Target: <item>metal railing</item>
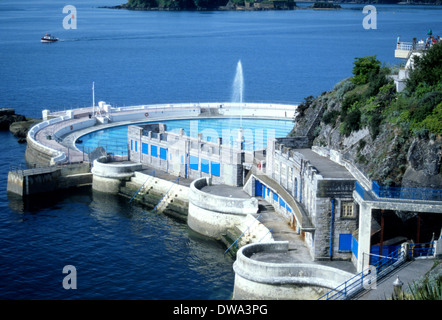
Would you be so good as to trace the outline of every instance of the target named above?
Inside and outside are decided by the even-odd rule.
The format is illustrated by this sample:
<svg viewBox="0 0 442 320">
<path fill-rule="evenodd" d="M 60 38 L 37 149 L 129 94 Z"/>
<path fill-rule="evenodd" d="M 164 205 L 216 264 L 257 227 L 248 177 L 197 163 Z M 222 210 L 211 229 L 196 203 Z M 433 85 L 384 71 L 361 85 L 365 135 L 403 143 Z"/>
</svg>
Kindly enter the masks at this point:
<svg viewBox="0 0 442 320">
<path fill-rule="evenodd" d="M 145 181 L 140 187 L 130 200 L 129 203 L 133 202 L 132 201 L 141 190 L 144 186 L 151 178 L 155 177 L 155 170 L 153 170 L 152 175 L 148 177 Z"/>
<path fill-rule="evenodd" d="M 317 300 L 340 300 L 347 299 L 370 286 L 370 281 L 376 281 L 388 274 L 408 259 L 412 259 L 416 257 L 424 257 L 422 256 L 430 257 L 434 256 L 435 248 L 434 250 L 435 241 L 427 243 L 415 243 L 408 244 L 408 249 L 401 247 L 391 253 L 387 256 L 378 256 L 379 260 L 368 268 L 357 274 L 342 284 L 323 295 Z"/>
<path fill-rule="evenodd" d="M 396 199 L 419 200 L 438 201 L 442 201 L 442 189 L 420 188 L 398 187 L 392 187 L 380 186 L 376 181 L 372 181 L 372 190 L 375 195 L 379 198 Z M 355 181 L 355 191 L 360 195 L 362 199 L 367 200 L 367 192 L 358 181 Z"/>
<path fill-rule="evenodd" d="M 425 43 L 421 43 L 417 42 L 416 43 L 410 42 L 399 42 L 397 46 L 397 50 L 401 50 L 408 51 L 417 50 L 415 51 L 425 50 L 427 47 Z"/>
<path fill-rule="evenodd" d="M 225 250 L 224 254 L 226 254 L 239 240 L 250 228 L 252 225 L 259 221 L 259 220 L 261 216 L 261 213 L 246 229 L 230 246 Z"/>
<path fill-rule="evenodd" d="M 410 258 L 421 257 L 427 257 L 434 256 L 435 248 L 434 246 L 435 242 L 430 242 L 426 243 L 416 243 L 410 244 L 409 249 L 408 255 Z"/>
<path fill-rule="evenodd" d="M 378 262 L 364 270 L 322 296 L 317 300 L 343 300 L 348 298 L 367 288 L 371 288 L 372 283 L 389 272 L 396 267 L 404 262 L 407 256 L 407 252 L 401 248 L 388 255 L 379 260 Z"/>
<path fill-rule="evenodd" d="M 158 209 L 160 204 L 164 201 L 167 200 L 166 197 L 171 190 L 179 181 L 179 176 L 170 187 L 167 192 L 166 192 L 158 203 L 153 209 L 152 212 L 156 212 L 160 209 Z"/>
<path fill-rule="evenodd" d="M 372 189 L 375 194 L 380 198 L 402 199 L 419 200 L 442 201 L 442 189 L 419 188 L 399 187 L 391 187 L 379 186 L 379 184 L 372 180 Z"/>
</svg>

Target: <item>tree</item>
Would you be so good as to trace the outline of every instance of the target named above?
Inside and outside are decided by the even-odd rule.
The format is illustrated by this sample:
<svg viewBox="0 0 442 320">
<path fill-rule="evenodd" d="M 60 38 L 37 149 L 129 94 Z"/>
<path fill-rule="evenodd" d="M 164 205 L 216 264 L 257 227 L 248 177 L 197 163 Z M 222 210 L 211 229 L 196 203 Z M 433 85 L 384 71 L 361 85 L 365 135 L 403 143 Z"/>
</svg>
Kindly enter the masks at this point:
<svg viewBox="0 0 442 320">
<path fill-rule="evenodd" d="M 424 84 L 429 90 L 433 89 L 430 87 L 436 86 L 442 82 L 442 43 L 439 42 L 434 45 L 424 53 L 421 57 L 417 56 L 414 59 L 414 68 L 411 70 L 409 78 L 406 84 L 407 93 L 412 94 L 418 88 L 419 84 Z"/>
<path fill-rule="evenodd" d="M 353 76 L 352 80 L 354 84 L 359 85 L 368 83 L 369 79 L 380 72 L 381 62 L 377 60 L 375 55 L 373 56 L 369 56 L 365 57 L 355 58 L 353 70 Z"/>
</svg>

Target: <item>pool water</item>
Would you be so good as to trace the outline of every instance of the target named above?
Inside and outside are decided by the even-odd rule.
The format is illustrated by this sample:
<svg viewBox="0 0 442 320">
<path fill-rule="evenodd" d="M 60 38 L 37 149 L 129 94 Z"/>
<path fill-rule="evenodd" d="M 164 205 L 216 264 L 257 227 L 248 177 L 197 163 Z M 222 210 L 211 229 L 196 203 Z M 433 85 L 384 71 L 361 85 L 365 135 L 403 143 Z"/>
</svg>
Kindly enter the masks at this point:
<svg viewBox="0 0 442 320">
<path fill-rule="evenodd" d="M 162 121 L 166 126 L 166 131 L 178 133 L 179 129 L 184 129 L 185 135 L 196 138 L 199 132 L 203 134 L 203 140 L 208 141 L 216 141 L 217 137 L 223 137 L 223 144 L 231 144 L 238 136 L 238 129 L 242 126 L 244 134 L 245 146 L 246 150 L 259 150 L 265 148 L 267 143 L 267 139 L 273 137 L 285 137 L 293 128 L 294 124 L 292 120 L 257 119 L 221 118 L 215 119 L 211 118 L 209 119 L 186 119 Z M 88 153 L 100 146 L 106 149 L 107 152 L 122 156 L 127 155 L 128 145 L 127 137 L 128 127 L 129 126 L 125 125 L 99 130 L 85 135 L 79 138 L 81 143 L 76 142 L 76 147 L 80 150 Z M 153 122 L 147 122 L 139 125 L 149 123 Z"/>
</svg>

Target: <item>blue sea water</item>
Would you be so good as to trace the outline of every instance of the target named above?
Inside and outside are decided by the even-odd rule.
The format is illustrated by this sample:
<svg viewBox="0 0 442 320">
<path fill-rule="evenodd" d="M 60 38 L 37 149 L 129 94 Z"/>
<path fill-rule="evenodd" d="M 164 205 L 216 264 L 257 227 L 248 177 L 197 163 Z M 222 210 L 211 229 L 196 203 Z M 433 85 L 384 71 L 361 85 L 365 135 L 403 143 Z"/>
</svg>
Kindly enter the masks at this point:
<svg viewBox="0 0 442 320">
<path fill-rule="evenodd" d="M 46 0 L 0 1 L 0 107 L 10 107 L 29 117 L 40 117 L 43 109 L 58 110 L 89 106 L 92 102 L 92 82 L 95 82 L 95 98 L 117 106 L 164 103 L 229 101 L 237 62 L 242 61 L 245 84 L 244 101 L 256 102 L 295 103 L 310 95 L 316 96 L 332 88 L 339 81 L 350 76 L 355 57 L 375 55 L 385 64 L 394 65 L 402 62 L 393 57 L 397 35 L 404 41 L 411 41 L 413 37 L 424 38 L 429 28 L 436 34 L 442 34 L 442 7 L 422 6 L 377 5 L 377 30 L 365 30 L 362 26 L 362 5 L 343 5 L 343 10 L 321 11 L 306 10 L 249 12 L 149 12 L 103 9 L 97 7 L 121 4 L 122 0 L 72 1 L 68 3 Z M 229 299 L 232 295 L 234 276 L 231 259 L 225 256 L 223 245 L 192 233 L 186 225 L 163 215 L 153 214 L 136 205 L 128 205 L 127 199 L 83 191 L 43 196 L 24 200 L 5 194 L 9 165 L 24 165 L 25 147 L 7 132 L 1 132 L 2 149 L 0 161 L 0 210 L 0 299 Z M 77 29 L 63 29 L 63 8 L 67 3 L 77 8 Z M 63 268 L 68 264 L 77 268 L 77 290 L 63 289 Z M 42 44 L 39 37 L 49 32 L 60 38 L 58 43 Z"/>
</svg>

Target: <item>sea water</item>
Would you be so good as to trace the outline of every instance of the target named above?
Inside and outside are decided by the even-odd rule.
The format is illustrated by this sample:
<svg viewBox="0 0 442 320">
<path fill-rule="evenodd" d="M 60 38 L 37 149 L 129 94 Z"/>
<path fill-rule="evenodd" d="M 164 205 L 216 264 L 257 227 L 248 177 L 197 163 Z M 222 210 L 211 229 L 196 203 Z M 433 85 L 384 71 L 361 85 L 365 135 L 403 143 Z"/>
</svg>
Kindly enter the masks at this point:
<svg viewBox="0 0 442 320">
<path fill-rule="evenodd" d="M 441 7 L 421 6 L 377 5 L 377 29 L 363 29 L 362 5 L 344 4 L 342 10 L 314 10 L 239 12 L 150 12 L 103 9 L 98 7 L 122 4 L 122 0 L 75 1 L 63 3 L 47 0 L 7 1 L 0 1 L 0 107 L 9 107 L 29 117 L 40 117 L 44 108 L 52 111 L 91 106 L 92 102 L 92 83 L 95 82 L 95 101 L 105 101 L 115 107 L 145 104 L 230 101 L 233 79 L 239 59 L 242 65 L 244 78 L 243 102 L 299 103 L 309 95 L 317 96 L 351 75 L 354 58 L 373 54 L 387 66 L 402 63 L 393 57 L 397 36 L 410 43 L 413 37 L 424 38 L 430 27 L 436 35 L 442 33 Z M 234 276 L 232 259 L 224 255 L 225 248 L 220 243 L 195 234 L 184 224 L 161 214 L 154 214 L 124 199 L 84 190 L 34 197 L 25 200 L 6 194 L 7 174 L 12 165 L 24 167 L 25 145 L 21 144 L 9 132 L 1 132 L 0 184 L 3 191 L 0 195 L 0 299 L 229 299 L 232 295 Z M 77 289 L 65 289 L 63 267 L 75 266 L 77 273 Z M 69 3 L 76 8 L 76 29 L 65 29 L 63 7 Z M 49 32 L 60 39 L 58 43 L 40 44 L 40 37 Z M 303 8 L 309 4 L 297 3 Z"/>
</svg>

